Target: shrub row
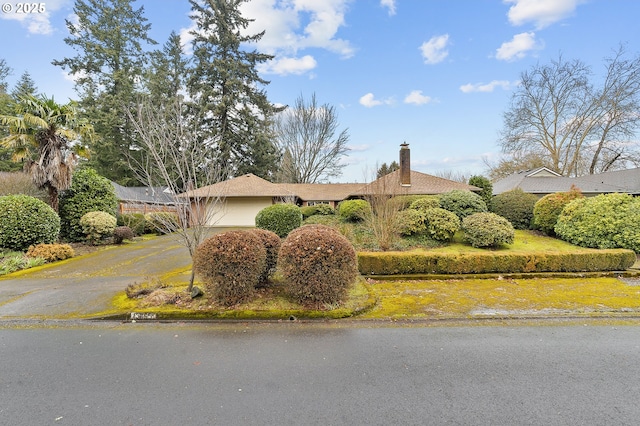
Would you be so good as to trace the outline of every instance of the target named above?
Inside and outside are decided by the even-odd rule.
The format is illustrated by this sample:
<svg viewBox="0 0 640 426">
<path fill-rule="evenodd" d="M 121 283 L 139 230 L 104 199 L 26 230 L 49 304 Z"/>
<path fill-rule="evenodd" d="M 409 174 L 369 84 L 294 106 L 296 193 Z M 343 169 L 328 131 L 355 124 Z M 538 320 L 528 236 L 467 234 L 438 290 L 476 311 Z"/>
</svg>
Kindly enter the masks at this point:
<svg viewBox="0 0 640 426">
<path fill-rule="evenodd" d="M 529 254 L 507 253 L 435 253 L 391 252 L 387 253 L 375 252 L 364 252 L 358 253 L 358 269 L 364 275 L 440 274 L 520 273 L 541 272 L 576 272 L 621 271 L 625 270 L 634 264 L 636 257 L 633 251 L 623 249 L 595 250 L 584 249 L 575 252 L 567 253 L 541 253 Z"/>
</svg>

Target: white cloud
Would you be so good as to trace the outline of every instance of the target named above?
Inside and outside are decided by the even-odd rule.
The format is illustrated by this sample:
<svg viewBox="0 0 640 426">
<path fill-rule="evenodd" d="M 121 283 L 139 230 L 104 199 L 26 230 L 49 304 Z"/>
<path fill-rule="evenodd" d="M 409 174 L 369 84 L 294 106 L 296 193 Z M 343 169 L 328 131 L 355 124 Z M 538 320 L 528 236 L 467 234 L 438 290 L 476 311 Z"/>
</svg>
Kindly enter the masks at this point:
<svg viewBox="0 0 640 426">
<path fill-rule="evenodd" d="M 517 83 L 512 83 L 506 80 L 494 80 L 489 83 L 485 84 L 483 83 L 467 84 L 460 86 L 460 90 L 464 93 L 481 92 L 487 93 L 488 92 L 493 92 L 495 88 L 499 87 L 504 90 L 508 90 Z"/>
<path fill-rule="evenodd" d="M 511 24 L 518 26 L 532 21 L 538 30 L 561 20 L 573 14 L 578 5 L 583 0 L 503 0 L 505 4 L 513 4 L 508 11 L 508 18 Z"/>
<path fill-rule="evenodd" d="M 379 99 L 375 99 L 374 93 L 367 93 L 360 98 L 359 101 L 360 104 L 368 108 L 369 108 L 381 105 L 393 105 L 395 102 L 393 98 L 389 98 L 381 100 Z"/>
<path fill-rule="evenodd" d="M 364 106 L 370 108 L 376 106 L 382 105 L 384 103 L 383 102 L 374 98 L 374 94 L 372 93 L 368 93 L 364 95 L 359 99 L 359 103 Z"/>
<path fill-rule="evenodd" d="M 380 0 L 380 4 L 382 7 L 386 7 L 388 10 L 389 15 L 391 16 L 396 14 L 396 9 L 395 0 Z"/>
<path fill-rule="evenodd" d="M 263 66 L 260 67 L 260 71 L 266 73 L 270 74 L 287 75 L 292 74 L 301 75 L 313 69 L 317 66 L 317 61 L 310 55 L 306 55 L 302 58 L 278 57 Z"/>
<path fill-rule="evenodd" d="M 449 41 L 449 34 L 437 36 L 432 37 L 429 41 L 423 43 L 420 47 L 421 52 L 426 64 L 435 64 L 440 62 L 444 60 L 448 55 L 448 50 L 446 49 Z"/>
<path fill-rule="evenodd" d="M 3 9 L 0 15 L 0 19 L 12 20 L 19 21 L 27 30 L 30 34 L 45 35 L 53 34 L 54 30 L 51 24 L 50 19 L 51 13 L 57 11 L 65 5 L 71 3 L 71 0 L 49 0 L 46 2 L 3 2 Z"/>
<path fill-rule="evenodd" d="M 337 54 L 346 59 L 352 57 L 355 51 L 350 42 L 337 37 L 337 33 L 345 24 L 345 16 L 349 0 L 327 0 L 320 2 L 312 0 L 254 0 L 242 4 L 241 9 L 243 16 L 253 20 L 246 30 L 249 35 L 265 31 L 264 37 L 256 44 L 260 51 L 276 56 L 276 64 L 282 61 L 291 65 L 295 62 L 302 67 L 294 67 L 298 70 L 303 70 L 306 66 L 306 71 L 315 67 L 310 67 L 312 57 L 308 55 L 298 57 L 299 52 L 309 48 L 317 48 L 324 49 Z M 289 67 L 282 67 L 283 76 L 290 73 Z M 280 68 L 273 67 L 274 72 Z"/>
<path fill-rule="evenodd" d="M 533 50 L 539 50 L 543 48 L 542 44 L 536 41 L 534 32 L 528 32 L 524 33 L 516 34 L 511 41 L 503 43 L 496 51 L 495 57 L 499 60 L 511 61 L 525 57 L 527 53 Z"/>
<path fill-rule="evenodd" d="M 405 98 L 404 103 L 410 104 L 421 105 L 426 104 L 432 102 L 432 98 L 428 96 L 422 94 L 422 90 L 414 90 L 409 93 Z"/>
</svg>

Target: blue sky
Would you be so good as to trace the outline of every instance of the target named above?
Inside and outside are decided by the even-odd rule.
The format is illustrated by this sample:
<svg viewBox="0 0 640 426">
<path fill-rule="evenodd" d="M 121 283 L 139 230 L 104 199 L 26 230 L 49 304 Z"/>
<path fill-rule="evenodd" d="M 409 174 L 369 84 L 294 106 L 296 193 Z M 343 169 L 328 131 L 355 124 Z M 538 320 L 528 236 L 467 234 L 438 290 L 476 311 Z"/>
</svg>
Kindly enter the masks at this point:
<svg viewBox="0 0 640 426">
<path fill-rule="evenodd" d="M 410 143 L 413 169 L 427 173 L 482 174 L 487 170 L 482 158 L 494 163 L 500 156 L 498 140 L 502 117 L 521 73 L 537 63 L 547 63 L 561 54 L 568 59 L 580 59 L 593 67 L 595 82 L 603 71 L 603 59 L 622 43 L 627 43 L 629 53 L 640 52 L 640 3 L 636 0 L 252 0 L 243 5 L 244 16 L 255 19 L 251 32 L 267 31 L 257 49 L 275 55 L 274 61 L 261 68 L 261 75 L 272 83 L 266 88 L 270 101 L 280 104 L 292 104 L 299 95 L 309 98 L 314 92 L 319 102 L 336 106 L 341 128 L 349 128 L 351 152 L 343 160 L 347 165 L 342 176 L 335 181 L 360 182 L 370 179 L 378 164 L 397 160 L 399 143 Z M 44 13 L 16 13 L 18 2 L 2 0 L 3 10 L 0 14 L 0 38 L 4 41 L 0 56 L 15 70 L 8 83 L 13 84 L 24 71 L 29 71 L 40 91 L 62 102 L 76 97 L 71 78 L 50 62 L 75 54 L 62 40 L 68 35 L 64 20 L 72 18 L 73 0 L 44 0 Z M 137 0 L 134 7 L 144 6 L 146 16 L 152 25 L 150 36 L 162 45 L 172 30 L 181 34 L 188 50 L 190 21 L 188 0 Z"/>
</svg>

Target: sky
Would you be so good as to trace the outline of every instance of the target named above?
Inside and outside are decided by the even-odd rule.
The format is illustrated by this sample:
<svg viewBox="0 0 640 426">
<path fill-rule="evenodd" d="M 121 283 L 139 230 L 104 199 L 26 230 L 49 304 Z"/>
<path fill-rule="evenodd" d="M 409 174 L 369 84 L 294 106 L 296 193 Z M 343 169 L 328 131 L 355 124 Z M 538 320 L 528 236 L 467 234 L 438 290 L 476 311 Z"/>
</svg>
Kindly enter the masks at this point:
<svg viewBox="0 0 640 426">
<path fill-rule="evenodd" d="M 495 164 L 501 156 L 499 141 L 504 116 L 521 74 L 537 64 L 546 64 L 559 57 L 581 60 L 592 67 L 594 83 L 601 81 L 605 61 L 622 42 L 632 55 L 640 52 L 640 2 L 636 0 L 251 0 L 242 5 L 243 16 L 254 20 L 249 28 L 250 33 L 266 32 L 254 48 L 274 56 L 273 60 L 260 66 L 260 75 L 271 83 L 265 87 L 270 102 L 291 106 L 300 95 L 307 100 L 315 93 L 318 103 L 334 106 L 338 116 L 339 130 L 348 129 L 350 152 L 341 160 L 345 165 L 342 175 L 333 182 L 362 182 L 371 180 L 380 164 L 398 161 L 399 144 L 406 142 L 411 147 L 411 169 L 430 174 L 456 176 L 487 175 L 487 163 Z M 22 3 L 11 0 L 0 0 L 0 55 L 14 71 L 8 80 L 11 87 L 27 70 L 41 92 L 62 102 L 77 98 L 72 76 L 50 62 L 76 55 L 62 40 L 69 34 L 64 20 L 73 20 L 73 0 L 49 0 L 39 3 Z M 135 8 L 142 6 L 151 25 L 150 36 L 162 46 L 172 31 L 179 33 L 185 45 L 185 53 L 190 55 L 190 6 L 188 0 L 136 0 L 133 4 Z"/>
</svg>

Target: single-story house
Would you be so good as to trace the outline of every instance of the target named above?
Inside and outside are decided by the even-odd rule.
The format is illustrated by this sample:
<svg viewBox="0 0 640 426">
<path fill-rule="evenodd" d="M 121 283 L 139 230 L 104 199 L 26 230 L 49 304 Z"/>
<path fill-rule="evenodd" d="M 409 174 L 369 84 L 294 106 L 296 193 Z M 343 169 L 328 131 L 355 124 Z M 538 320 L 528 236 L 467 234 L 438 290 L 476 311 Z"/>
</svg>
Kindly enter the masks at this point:
<svg viewBox="0 0 640 426">
<path fill-rule="evenodd" d="M 456 189 L 474 191 L 479 191 L 480 188 L 418 172 L 409 170 L 408 147 L 404 144 L 401 153 L 401 169 L 380 178 L 368 184 L 358 183 L 335 183 L 307 184 L 273 183 L 252 174 L 248 174 L 187 192 L 180 195 L 190 198 L 191 202 L 206 206 L 203 212 L 209 226 L 223 226 L 227 227 L 244 226 L 254 226 L 257 213 L 264 208 L 276 203 L 291 202 L 301 206 L 328 204 L 335 208 L 340 201 L 363 197 L 381 192 L 389 196 L 406 194 L 425 195 L 440 194 Z"/>
<path fill-rule="evenodd" d="M 176 197 L 169 188 L 161 187 L 126 187 L 112 182 L 118 202 L 118 214 L 129 213 L 140 213 L 145 214 L 151 212 L 156 212 L 160 211 L 167 212 L 177 212 L 176 204 Z"/>
<path fill-rule="evenodd" d="M 493 183 L 493 195 L 495 195 L 518 188 L 541 197 L 550 193 L 569 191 L 573 185 L 586 196 L 593 196 L 605 193 L 628 193 L 632 195 L 640 195 L 640 168 L 612 171 L 596 174 L 577 177 L 564 177 L 544 167 L 515 173 Z"/>
</svg>

